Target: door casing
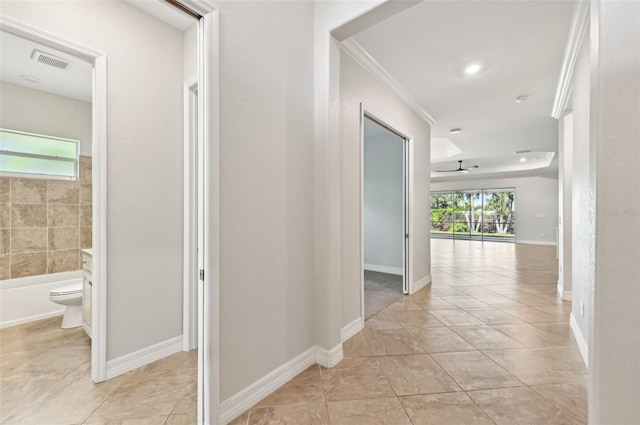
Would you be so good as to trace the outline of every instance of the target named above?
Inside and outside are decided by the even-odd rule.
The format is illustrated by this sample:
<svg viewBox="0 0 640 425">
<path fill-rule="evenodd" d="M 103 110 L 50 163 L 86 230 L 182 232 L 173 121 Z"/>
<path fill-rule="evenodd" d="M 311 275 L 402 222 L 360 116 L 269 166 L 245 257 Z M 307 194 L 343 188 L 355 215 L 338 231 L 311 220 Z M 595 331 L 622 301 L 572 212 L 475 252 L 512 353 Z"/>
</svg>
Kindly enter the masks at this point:
<svg viewBox="0 0 640 425">
<path fill-rule="evenodd" d="M 360 242 L 359 246 L 360 254 L 360 277 L 361 299 L 361 323 L 363 328 L 365 318 L 364 301 L 364 215 L 364 123 L 367 118 L 377 123 L 403 139 L 403 170 L 404 188 L 403 192 L 404 210 L 404 228 L 405 234 L 403 254 L 403 293 L 406 294 L 412 293 L 412 282 L 410 278 L 411 252 L 410 248 L 411 228 L 411 217 L 409 213 L 411 204 L 411 194 L 410 190 L 411 176 L 411 166 L 413 139 L 409 134 L 387 120 L 381 115 L 377 113 L 363 103 L 360 103 L 360 150 L 359 154 L 360 160 L 360 175 L 359 190 L 360 202 L 359 206 L 360 232 Z"/>
</svg>

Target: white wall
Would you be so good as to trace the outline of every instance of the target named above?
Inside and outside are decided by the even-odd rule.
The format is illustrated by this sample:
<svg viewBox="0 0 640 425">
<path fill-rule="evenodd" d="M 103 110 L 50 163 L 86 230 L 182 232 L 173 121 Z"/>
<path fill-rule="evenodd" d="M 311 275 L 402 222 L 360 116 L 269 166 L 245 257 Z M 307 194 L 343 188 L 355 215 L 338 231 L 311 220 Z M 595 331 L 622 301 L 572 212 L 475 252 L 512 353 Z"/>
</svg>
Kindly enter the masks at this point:
<svg viewBox="0 0 640 425">
<path fill-rule="evenodd" d="M 403 164 L 404 160 L 403 151 L 404 139 L 385 129 L 383 134 L 372 134 L 371 126 L 382 128 L 369 120 L 365 120 L 364 135 L 364 179 L 363 206 L 364 256 L 365 270 L 371 270 L 396 274 L 404 274 L 403 256 L 404 246 L 404 185 Z"/>
<path fill-rule="evenodd" d="M 551 173 L 537 176 L 523 177 L 511 177 L 488 179 L 477 178 L 454 181 L 431 183 L 431 191 L 438 191 L 476 189 L 515 188 L 515 228 L 516 242 L 523 243 L 556 244 L 556 229 L 558 213 L 558 183 L 557 174 Z M 424 214 L 428 214 L 428 207 Z"/>
<path fill-rule="evenodd" d="M 92 132 L 92 107 L 90 103 L 13 84 L 2 81 L 0 85 L 0 127 L 14 130 L 80 140 L 80 155 L 91 156 Z"/>
<path fill-rule="evenodd" d="M 559 136 L 558 159 L 559 166 L 558 179 L 558 215 L 559 219 L 558 224 L 559 229 L 558 236 L 558 292 L 565 299 L 571 299 L 572 292 L 572 250 L 571 246 L 572 232 L 572 187 L 573 165 L 573 117 L 572 113 L 567 113 L 559 119 Z"/>
<path fill-rule="evenodd" d="M 586 34 L 574 68 L 572 99 L 571 107 L 573 118 L 572 179 L 570 197 L 571 204 L 572 296 L 572 322 L 576 339 L 581 347 L 586 362 L 587 354 L 586 350 L 589 340 L 589 324 L 587 319 L 593 310 L 591 291 L 593 290 L 595 241 L 595 215 L 594 182 L 592 176 L 592 170 L 590 146 L 590 67 L 589 34 Z M 584 306 L 584 316 L 581 311 L 582 302 Z"/>
<path fill-rule="evenodd" d="M 107 166 L 108 188 L 108 240 L 107 361 L 138 350 L 179 336 L 182 332 L 182 115 L 183 37 L 181 33 L 124 2 L 41 2 L 3 1 L 2 15 L 105 53 L 108 59 L 108 151 Z"/>
<path fill-rule="evenodd" d="M 314 315 L 314 159 L 313 113 L 313 2 L 220 2 L 220 55 L 221 117 L 220 177 L 221 181 L 220 240 L 220 345 L 221 401 L 225 400 L 316 344 Z"/>
<path fill-rule="evenodd" d="M 186 30 L 183 35 L 184 63 L 184 80 L 188 81 L 197 79 L 198 73 L 198 23 L 196 22 Z"/>
<path fill-rule="evenodd" d="M 592 50 L 592 119 L 591 148 L 596 150 L 595 195 L 596 199 L 595 278 L 591 291 L 594 296 L 590 345 L 590 385 L 589 422 L 593 424 L 640 424 L 639 386 L 640 382 L 640 309 L 638 305 L 640 298 L 640 175 L 640 75 L 640 1 L 603 1 L 592 3 L 592 27 L 594 44 Z"/>
<path fill-rule="evenodd" d="M 412 226 L 409 230 L 409 249 L 410 261 L 408 274 L 410 282 L 416 283 L 430 275 L 429 218 L 427 213 L 430 203 L 429 177 L 430 126 L 420 118 L 385 88 L 350 57 L 342 52 L 340 59 L 340 72 L 341 158 L 341 236 L 340 241 L 342 296 L 342 327 L 361 317 L 361 282 L 360 231 L 361 225 L 360 208 L 360 104 L 362 103 L 376 113 L 378 117 L 414 139 L 410 148 L 410 176 L 409 183 L 411 200 L 409 214 L 412 218 Z"/>
</svg>

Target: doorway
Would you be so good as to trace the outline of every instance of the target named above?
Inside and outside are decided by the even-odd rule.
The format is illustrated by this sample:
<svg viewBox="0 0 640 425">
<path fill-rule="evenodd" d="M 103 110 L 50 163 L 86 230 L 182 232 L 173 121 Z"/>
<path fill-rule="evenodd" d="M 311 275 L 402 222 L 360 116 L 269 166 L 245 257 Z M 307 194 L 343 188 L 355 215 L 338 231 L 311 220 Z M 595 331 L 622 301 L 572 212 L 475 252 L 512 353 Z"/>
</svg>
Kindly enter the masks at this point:
<svg viewBox="0 0 640 425">
<path fill-rule="evenodd" d="M 363 249 L 362 277 L 363 285 L 363 319 L 368 319 L 409 292 L 407 271 L 408 267 L 408 159 L 408 139 L 381 121 L 366 113 L 363 115 L 362 158 L 362 201 L 361 205 Z"/>
</svg>

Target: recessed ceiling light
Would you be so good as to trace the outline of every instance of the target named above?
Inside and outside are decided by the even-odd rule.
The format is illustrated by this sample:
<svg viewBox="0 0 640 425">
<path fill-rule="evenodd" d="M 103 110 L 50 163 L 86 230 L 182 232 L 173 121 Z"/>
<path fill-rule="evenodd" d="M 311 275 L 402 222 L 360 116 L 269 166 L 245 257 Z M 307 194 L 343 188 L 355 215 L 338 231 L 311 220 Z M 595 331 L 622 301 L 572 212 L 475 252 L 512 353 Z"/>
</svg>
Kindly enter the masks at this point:
<svg viewBox="0 0 640 425">
<path fill-rule="evenodd" d="M 525 162 L 527 159 L 525 157 L 521 157 L 520 160 L 520 162 Z"/>
<path fill-rule="evenodd" d="M 40 83 L 40 79 L 37 78 L 29 75 L 20 75 L 20 78 L 31 83 Z"/>
<path fill-rule="evenodd" d="M 450 130 L 450 134 L 455 135 L 455 134 L 459 134 L 460 133 L 462 129 L 460 128 L 454 128 Z"/>
<path fill-rule="evenodd" d="M 471 63 L 473 64 L 469 64 L 465 69 L 465 73 L 469 75 L 475 74 L 478 73 L 481 69 L 481 65 L 477 63 Z"/>
<path fill-rule="evenodd" d="M 525 102 L 528 98 L 528 96 L 526 95 L 520 95 L 515 98 L 516 103 L 521 103 Z"/>
</svg>

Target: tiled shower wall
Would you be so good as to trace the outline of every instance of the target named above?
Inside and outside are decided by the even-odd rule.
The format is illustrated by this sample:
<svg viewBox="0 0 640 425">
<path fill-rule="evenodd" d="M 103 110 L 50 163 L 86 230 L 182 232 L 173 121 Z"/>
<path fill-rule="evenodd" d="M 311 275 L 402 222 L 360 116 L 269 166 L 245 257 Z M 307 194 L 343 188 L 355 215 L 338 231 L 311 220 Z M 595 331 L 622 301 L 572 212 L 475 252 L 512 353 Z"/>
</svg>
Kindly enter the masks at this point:
<svg viewBox="0 0 640 425">
<path fill-rule="evenodd" d="M 92 247 L 92 197 L 91 156 L 80 156 L 80 166 L 79 181 L 51 180 L 26 178 L 0 177 L 0 279 L 15 278 L 81 269 L 80 249 Z"/>
</svg>

